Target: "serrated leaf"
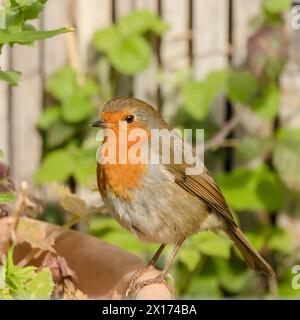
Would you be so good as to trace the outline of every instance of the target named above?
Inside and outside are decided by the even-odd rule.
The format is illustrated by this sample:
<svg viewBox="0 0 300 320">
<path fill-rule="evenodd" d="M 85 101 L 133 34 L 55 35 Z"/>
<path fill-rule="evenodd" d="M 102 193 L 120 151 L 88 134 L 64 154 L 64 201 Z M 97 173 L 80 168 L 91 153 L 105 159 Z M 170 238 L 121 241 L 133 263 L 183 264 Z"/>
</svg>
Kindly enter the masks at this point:
<svg viewBox="0 0 300 320">
<path fill-rule="evenodd" d="M 87 220 L 88 207 L 85 201 L 77 196 L 77 195 L 72 193 L 68 187 L 61 185 L 53 185 L 53 187 L 57 194 L 59 195 L 60 199 L 60 203 L 64 210 L 68 212 L 85 220 Z"/>
<path fill-rule="evenodd" d="M 47 268 L 44 268 L 36 274 L 32 280 L 28 283 L 26 287 L 26 291 L 28 292 L 28 299 L 35 300 L 45 300 L 50 299 L 52 292 L 54 288 L 54 283 L 53 283 L 51 271 Z"/>
<path fill-rule="evenodd" d="M 12 86 L 17 86 L 19 82 L 21 75 L 21 73 L 16 71 L 1 71 L 0 69 L 0 80 L 6 81 L 7 82 Z"/>
<path fill-rule="evenodd" d="M 151 48 L 145 39 L 140 36 L 135 36 L 128 38 L 124 39 L 119 45 L 111 49 L 109 53 L 109 59 L 113 66 L 120 72 L 127 75 L 133 75 L 147 68 L 150 63 L 151 59 Z"/>
<path fill-rule="evenodd" d="M 255 113 L 263 118 L 270 119 L 274 119 L 277 115 L 279 110 L 280 104 L 280 95 L 279 88 L 275 85 L 270 85 L 270 86 L 266 88 L 261 96 L 254 100 L 253 106 L 253 110 Z"/>
<path fill-rule="evenodd" d="M 53 288 L 53 284 L 52 275 L 49 269 L 47 275 L 46 275 L 44 271 L 36 272 L 36 267 L 31 266 L 23 267 L 14 264 L 13 259 L 13 250 L 11 247 L 8 252 L 6 261 L 5 265 L 6 273 L 6 283 L 7 289 L 9 289 L 8 293 L 11 292 L 14 299 L 27 299 L 31 296 L 35 298 L 46 298 L 46 290 L 47 292 L 47 298 L 49 298 Z M 51 286 L 51 291 L 49 290 Z"/>
<path fill-rule="evenodd" d="M 24 241 L 30 244 L 32 248 L 36 248 L 40 249 L 44 251 L 48 251 L 55 252 L 54 248 L 53 247 L 54 243 L 54 239 L 47 238 L 47 235 L 45 229 L 35 221 L 33 221 L 26 219 L 20 219 L 20 221 L 18 227 L 18 232 L 19 232 L 22 239 Z"/>
<path fill-rule="evenodd" d="M 207 255 L 212 256 L 222 257 L 228 259 L 230 256 L 231 241 L 222 238 L 214 233 L 210 231 L 206 231 L 198 234 L 192 237 L 192 242 L 195 247 L 202 253 Z"/>
<path fill-rule="evenodd" d="M 66 179 L 70 177 L 74 169 L 75 163 L 71 155 L 65 150 L 58 150 L 50 153 L 46 156 L 43 162 L 41 167 L 38 171 L 35 176 L 36 181 L 40 183 L 44 182 L 62 182 L 66 180 Z"/>
<path fill-rule="evenodd" d="M 227 91 L 230 99 L 234 102 L 238 102 L 242 104 L 249 104 L 254 97 L 257 92 L 258 88 L 258 81 L 250 72 L 246 71 L 232 71 L 229 75 L 227 82 Z"/>
<path fill-rule="evenodd" d="M 28 20 L 37 19 L 42 11 L 44 7 L 44 6 L 41 2 L 37 1 L 34 1 L 31 5 L 27 5 L 23 10 L 23 16 L 25 20 Z"/>
<path fill-rule="evenodd" d="M 71 28 L 59 28 L 59 29 L 48 31 L 29 31 L 11 32 L 7 30 L 0 30 L 0 44 L 11 43 L 9 44 L 18 43 L 30 43 L 34 42 L 38 40 L 42 40 L 53 37 L 60 34 L 70 32 L 75 30 Z"/>
</svg>

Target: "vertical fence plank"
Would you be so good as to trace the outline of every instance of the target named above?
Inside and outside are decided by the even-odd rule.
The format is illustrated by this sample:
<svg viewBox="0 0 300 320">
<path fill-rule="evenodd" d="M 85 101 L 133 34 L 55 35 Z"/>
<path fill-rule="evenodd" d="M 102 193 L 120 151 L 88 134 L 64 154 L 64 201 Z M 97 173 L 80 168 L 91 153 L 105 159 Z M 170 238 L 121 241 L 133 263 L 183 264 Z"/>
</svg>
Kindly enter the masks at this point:
<svg viewBox="0 0 300 320">
<path fill-rule="evenodd" d="M 161 57 L 164 70 L 175 70 L 187 66 L 189 62 L 188 56 L 189 48 L 188 44 L 189 36 L 188 24 L 189 20 L 188 1 L 184 0 L 178 0 L 174 6 L 174 0 L 162 0 L 162 14 L 163 18 L 170 26 L 170 28 L 164 37 L 162 42 L 161 49 Z"/>
<path fill-rule="evenodd" d="M 66 35 L 54 37 L 42 43 L 43 47 L 43 63 L 44 75 L 46 79 L 50 77 L 54 72 L 64 65 L 66 65 L 68 60 L 67 46 Z M 70 0 L 51 0 L 46 3 L 45 9 L 43 13 L 43 29 L 48 30 L 71 25 L 70 12 Z"/>
<path fill-rule="evenodd" d="M 137 76 L 134 79 L 133 89 L 135 97 L 147 101 L 157 107 L 157 87 L 158 89 L 157 81 L 158 59 L 154 52 L 154 56 L 150 66 L 147 69 Z M 148 10 L 157 14 L 158 10 L 158 0 L 135 0 L 135 10 Z"/>
<path fill-rule="evenodd" d="M 133 11 L 134 7 L 134 1 L 132 0 L 115 0 L 116 20 L 117 20 L 121 17 Z"/>
<path fill-rule="evenodd" d="M 224 69 L 228 63 L 228 53 L 229 47 L 228 43 L 229 33 L 229 0 L 212 0 L 208 1 L 202 0 L 193 0 L 193 40 L 194 74 L 197 79 L 203 79 L 210 71 Z M 217 123 L 222 124 L 225 118 L 225 103 L 224 99 L 220 99 L 214 103 L 211 110 L 211 116 Z"/>
<path fill-rule="evenodd" d="M 41 149 L 41 140 L 36 128 L 36 124 L 39 118 L 41 110 L 43 92 L 42 83 L 42 76 L 40 72 L 41 64 L 40 53 L 41 43 L 37 43 L 34 47 L 22 46 L 15 46 L 12 50 L 12 68 L 22 72 L 22 78 L 19 87 L 12 89 L 12 137 L 12 172 L 17 185 L 23 180 L 31 182 L 34 174 L 40 163 Z M 38 20 L 34 25 L 39 25 Z"/>
<path fill-rule="evenodd" d="M 161 69 L 166 74 L 172 74 L 178 70 L 185 68 L 189 65 L 189 41 L 190 37 L 189 22 L 189 1 L 183 0 L 178 0 L 174 6 L 174 1 L 170 0 L 162 0 L 161 5 L 162 17 L 169 26 L 169 28 L 162 40 L 160 51 L 161 57 Z M 172 102 L 169 98 L 170 92 L 169 84 L 165 82 L 161 86 L 161 100 L 164 107 L 160 106 L 163 114 L 166 119 L 170 119 L 174 115 L 176 111 Z"/>
<path fill-rule="evenodd" d="M 10 155 L 9 152 L 9 97 L 8 84 L 0 80 L 0 149 L 4 152 L 6 161 L 8 160 Z M 9 48 L 5 46 L 2 50 L 2 54 L 0 56 L 0 66 L 2 70 L 8 70 L 9 66 Z"/>
<path fill-rule="evenodd" d="M 300 127 L 300 63 L 300 30 L 293 30 L 291 27 L 290 32 L 291 46 L 289 52 L 289 60 L 287 65 L 281 78 L 282 98 L 280 112 L 280 116 L 281 124 L 286 127 L 296 128 Z M 292 13 L 287 15 L 287 24 L 289 28 L 291 25 L 292 17 Z"/>
<path fill-rule="evenodd" d="M 254 0 L 250 1 L 244 0 L 233 0 L 233 44 L 234 42 L 233 49 L 233 62 L 237 65 L 242 64 L 246 58 L 247 50 L 247 41 L 253 30 L 251 28 L 249 24 L 252 18 L 256 16 L 259 12 L 261 3 L 261 0 Z"/>
<path fill-rule="evenodd" d="M 89 61 L 89 57 L 90 47 L 92 39 L 94 32 L 111 24 L 112 16 L 112 1 L 110 0 L 77 0 L 76 21 L 79 52 L 81 58 L 81 62 L 83 67 L 87 67 Z"/>
<path fill-rule="evenodd" d="M 87 71 L 89 67 L 92 49 L 90 51 L 92 39 L 94 32 L 99 29 L 104 28 L 108 26 L 112 23 L 112 0 L 77 0 L 77 8 L 75 16 L 76 27 L 77 37 L 77 47 L 82 70 Z M 77 188 L 76 193 L 91 204 L 99 205 L 100 200 L 98 192 L 91 193 L 90 188 L 83 187 L 79 185 Z M 81 223 L 78 229 L 84 230 L 85 228 Z"/>
<path fill-rule="evenodd" d="M 248 0 L 233 0 L 233 48 L 232 57 L 233 63 L 237 66 L 242 65 L 245 61 L 247 54 L 247 42 L 253 31 L 250 24 L 251 20 L 255 17 L 260 13 L 261 0 L 246 1 Z M 251 111 L 245 108 L 241 110 L 242 122 L 248 133 L 268 132 L 271 128 L 270 127 L 271 123 L 268 124 L 264 121 L 251 113 Z"/>
<path fill-rule="evenodd" d="M 228 44 L 229 22 L 229 0 L 212 0 L 208 1 L 204 0 L 194 0 L 193 4 L 194 8 L 193 13 L 193 37 L 194 59 L 194 74 L 199 79 L 203 78 L 208 72 L 226 67 L 228 59 Z"/>
</svg>

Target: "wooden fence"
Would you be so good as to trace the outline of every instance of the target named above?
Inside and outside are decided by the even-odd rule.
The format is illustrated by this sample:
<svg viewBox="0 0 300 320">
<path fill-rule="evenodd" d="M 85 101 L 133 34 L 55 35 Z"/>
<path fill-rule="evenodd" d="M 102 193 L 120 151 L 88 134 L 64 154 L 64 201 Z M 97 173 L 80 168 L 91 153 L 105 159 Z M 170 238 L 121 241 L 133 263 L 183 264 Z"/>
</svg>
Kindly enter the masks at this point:
<svg viewBox="0 0 300 320">
<path fill-rule="evenodd" d="M 226 66 L 229 62 L 230 57 L 235 64 L 241 63 L 245 57 L 247 38 L 250 34 L 249 19 L 258 12 L 260 5 L 260 0 L 101 0 L 48 0 L 48 4 L 40 20 L 35 23 L 42 29 L 49 29 L 64 26 L 75 26 L 81 66 L 86 67 L 88 62 L 88 54 L 92 36 L 95 30 L 108 26 L 121 16 L 135 9 L 148 9 L 159 13 L 170 26 L 150 67 L 133 81 L 133 92 L 136 97 L 157 102 L 159 92 L 163 100 L 164 88 L 157 88 L 156 75 L 157 70 L 177 69 L 190 64 L 197 78 L 203 78 L 208 71 Z M 37 44 L 34 48 L 17 46 L 12 49 L 7 49 L 1 57 L 1 68 L 6 69 L 10 68 L 22 71 L 23 75 L 20 86 L 16 88 L 9 88 L 4 83 L 0 83 L 0 149 L 4 150 L 7 159 L 11 166 L 13 175 L 17 183 L 24 179 L 31 181 L 34 173 L 39 165 L 41 157 L 41 139 L 36 129 L 36 123 L 39 118 L 43 108 L 44 94 L 43 89 L 46 79 L 62 66 L 70 63 L 70 56 L 68 52 L 69 35 L 65 34 Z M 291 59 L 282 80 L 283 88 L 283 106 L 282 117 L 293 126 L 299 126 L 300 94 L 300 64 L 299 60 L 300 44 L 300 31 L 294 31 L 293 36 L 293 45 L 291 49 Z M 288 116 L 294 112 L 298 112 L 298 118 Z"/>
</svg>

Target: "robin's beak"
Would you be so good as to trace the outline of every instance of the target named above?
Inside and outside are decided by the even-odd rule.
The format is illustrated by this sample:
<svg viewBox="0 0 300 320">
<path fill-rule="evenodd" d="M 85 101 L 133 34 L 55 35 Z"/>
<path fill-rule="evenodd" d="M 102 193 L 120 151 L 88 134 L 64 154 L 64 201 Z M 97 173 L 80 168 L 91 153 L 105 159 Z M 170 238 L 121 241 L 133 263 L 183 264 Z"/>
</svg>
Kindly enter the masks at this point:
<svg viewBox="0 0 300 320">
<path fill-rule="evenodd" d="M 94 122 L 91 125 L 91 127 L 100 128 L 108 128 L 112 125 L 104 120 L 98 120 Z"/>
</svg>

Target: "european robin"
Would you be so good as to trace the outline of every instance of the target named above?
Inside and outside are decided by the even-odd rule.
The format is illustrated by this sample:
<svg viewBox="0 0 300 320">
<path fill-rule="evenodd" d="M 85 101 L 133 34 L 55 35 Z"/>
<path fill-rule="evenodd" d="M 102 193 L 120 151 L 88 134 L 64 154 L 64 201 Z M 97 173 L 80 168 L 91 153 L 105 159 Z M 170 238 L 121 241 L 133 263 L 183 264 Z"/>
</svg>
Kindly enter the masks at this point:
<svg viewBox="0 0 300 320">
<path fill-rule="evenodd" d="M 244 258 L 249 267 L 268 276 L 275 276 L 274 272 L 270 266 L 253 247 L 247 240 L 235 222 L 228 206 L 220 190 L 204 165 L 202 173 L 195 175 L 186 174 L 187 163 L 175 163 L 173 157 L 168 164 L 159 161 L 154 163 L 148 162 L 133 163 L 120 161 L 119 155 L 117 151 L 116 162 L 112 163 L 98 161 L 97 168 L 97 177 L 98 187 L 103 200 L 119 223 L 142 241 L 162 244 L 155 255 L 144 269 L 155 264 L 166 245 L 170 243 L 176 244 L 174 249 L 159 277 L 139 284 L 139 288 L 147 284 L 163 282 L 165 277 L 172 262 L 185 239 L 195 233 L 206 230 L 218 231 L 223 230 L 234 243 Z M 104 141 L 106 144 L 115 143 L 117 148 L 123 148 L 124 144 L 117 142 L 120 135 L 120 123 L 126 124 L 128 136 L 135 129 L 144 130 L 147 134 L 147 139 L 140 139 L 140 145 L 147 144 L 150 149 L 154 147 L 150 145 L 152 129 L 170 129 L 157 110 L 145 102 L 131 97 L 122 97 L 113 99 L 106 103 L 100 114 L 100 119 L 91 126 L 104 128 Z M 178 143 L 182 139 L 179 135 L 169 147 L 173 151 L 182 148 L 182 144 Z M 105 133 L 109 129 L 115 134 L 115 138 Z M 154 153 L 160 153 L 161 143 L 160 147 L 150 151 Z M 100 159 L 104 156 L 105 150 L 100 148 Z M 128 138 L 126 152 L 132 143 Z"/>
</svg>

